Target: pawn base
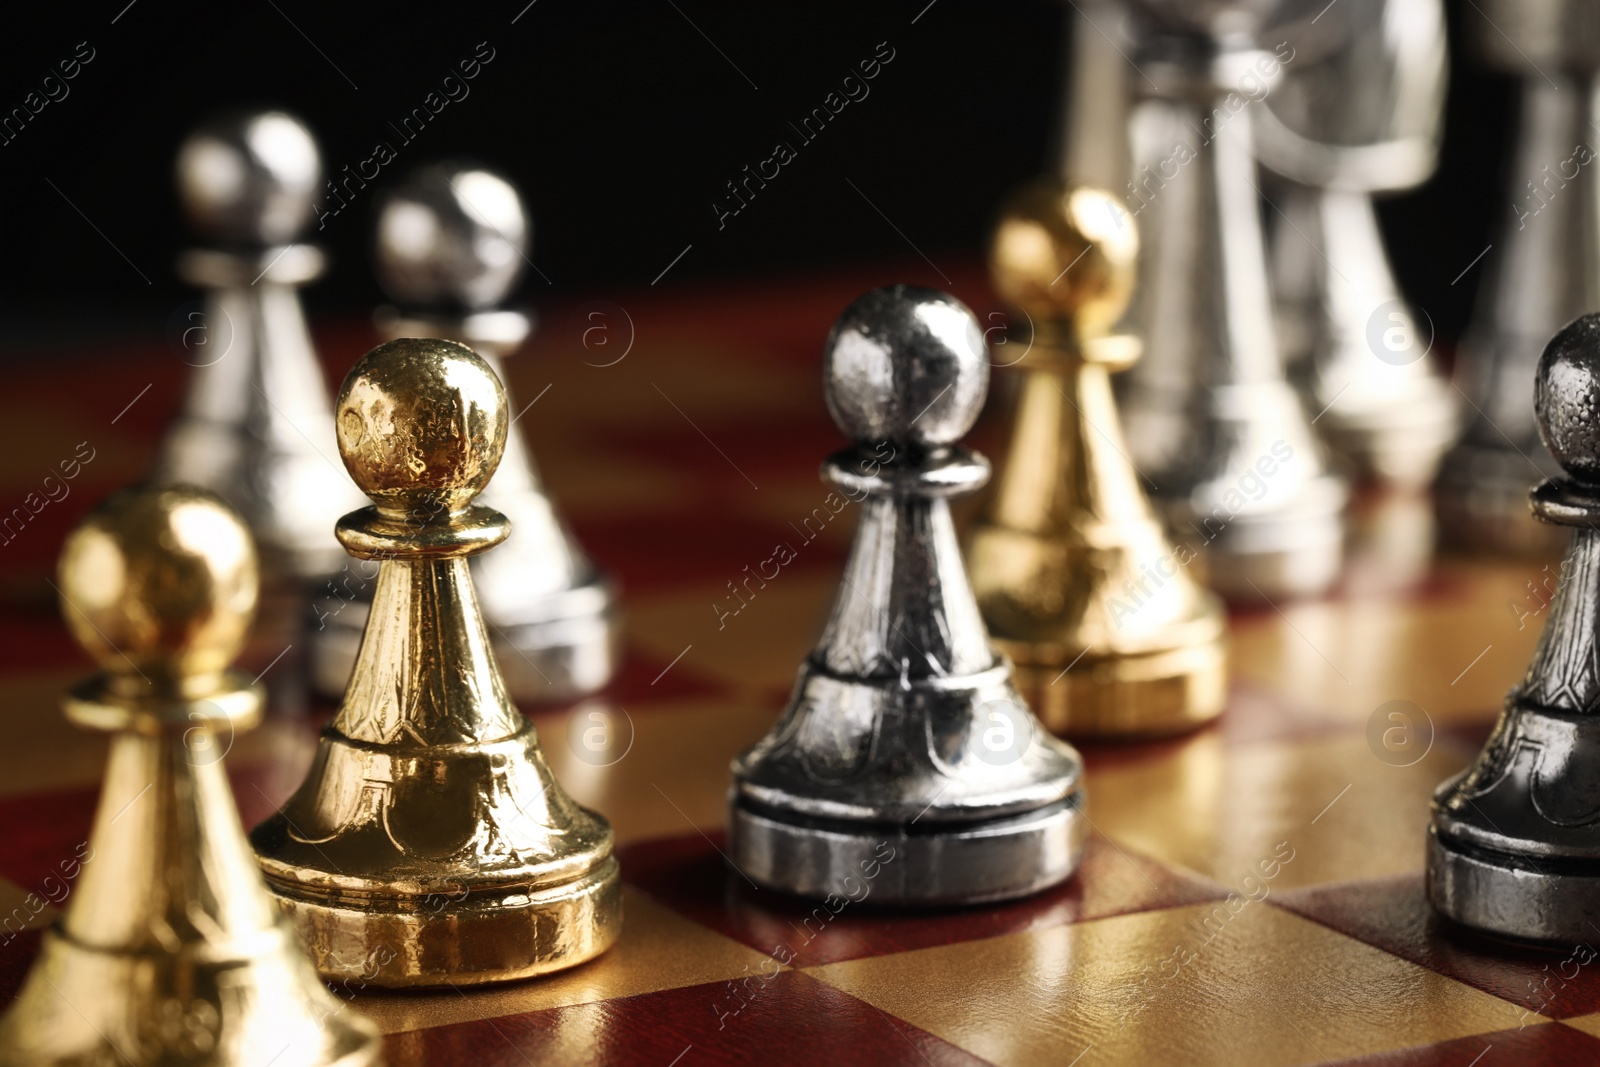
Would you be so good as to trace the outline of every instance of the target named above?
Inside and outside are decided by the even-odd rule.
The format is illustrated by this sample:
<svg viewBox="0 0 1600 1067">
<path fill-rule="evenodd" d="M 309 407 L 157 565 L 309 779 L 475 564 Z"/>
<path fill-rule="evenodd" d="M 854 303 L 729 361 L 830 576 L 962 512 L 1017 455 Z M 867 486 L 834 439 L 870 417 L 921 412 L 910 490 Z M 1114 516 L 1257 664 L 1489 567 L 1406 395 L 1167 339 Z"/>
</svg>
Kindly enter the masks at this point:
<svg viewBox="0 0 1600 1067">
<path fill-rule="evenodd" d="M 1320 514 L 1286 515 L 1267 520 L 1236 518 L 1232 527 L 1201 551 L 1206 585 L 1229 602 L 1251 602 L 1317 596 L 1327 591 L 1339 577 L 1343 561 L 1343 524 L 1338 509 Z M 1176 529 L 1181 538 L 1183 527 Z"/>
<path fill-rule="evenodd" d="M 1081 861 L 1087 829 L 1080 791 L 1049 807 L 1004 818 L 938 826 L 853 824 L 844 820 L 793 821 L 793 816 L 760 810 L 737 797 L 730 805 L 729 841 L 732 861 L 743 875 L 764 887 L 816 900 L 834 896 L 892 906 L 951 906 L 1009 900 L 1041 891 L 1068 879 Z"/>
<path fill-rule="evenodd" d="M 1369 413 L 1367 419 L 1334 421 L 1332 410 L 1324 433 L 1335 452 L 1352 460 L 1362 480 L 1409 490 L 1424 489 L 1433 482 L 1456 429 L 1454 413 L 1442 395 L 1429 392 L 1419 396 L 1403 398 L 1391 408 Z"/>
<path fill-rule="evenodd" d="M 567 798 L 547 771 L 534 727 L 526 722 L 518 733 L 504 739 L 417 747 L 357 742 L 328 727 L 301 791 L 249 835 L 268 888 L 291 920 L 318 972 L 326 979 L 390 988 L 480 984 L 520 979 L 575 966 L 601 953 L 616 940 L 621 920 L 619 872 L 609 823 Z"/>
<path fill-rule="evenodd" d="M 387 988 L 474 985 L 523 979 L 573 967 L 602 953 L 616 941 L 621 928 L 621 890 L 617 860 L 609 858 L 578 880 L 532 891 L 525 885 L 462 894 L 442 893 L 426 897 L 397 896 L 388 899 L 305 896 L 269 879 L 269 886 L 292 922 L 317 971 L 330 981 Z"/>
<path fill-rule="evenodd" d="M 1055 655 L 1039 656 L 1040 649 L 997 639 L 996 645 L 1014 660 L 1014 684 L 1046 728 L 1059 735 L 1080 738 L 1148 737 L 1175 734 L 1194 729 L 1216 718 L 1226 707 L 1227 677 L 1224 627 L 1219 613 L 1209 633 L 1193 633 L 1194 643 L 1137 654 L 1094 656 L 1093 651 L 1054 649 Z"/>
<path fill-rule="evenodd" d="M 1440 913 L 1462 925 L 1497 936 L 1537 942 L 1570 944 L 1591 939 L 1600 923 L 1600 864 L 1553 860 L 1545 857 L 1529 862 L 1516 856 L 1473 849 L 1458 845 L 1430 827 L 1427 850 L 1427 891 L 1430 902 Z"/>
</svg>

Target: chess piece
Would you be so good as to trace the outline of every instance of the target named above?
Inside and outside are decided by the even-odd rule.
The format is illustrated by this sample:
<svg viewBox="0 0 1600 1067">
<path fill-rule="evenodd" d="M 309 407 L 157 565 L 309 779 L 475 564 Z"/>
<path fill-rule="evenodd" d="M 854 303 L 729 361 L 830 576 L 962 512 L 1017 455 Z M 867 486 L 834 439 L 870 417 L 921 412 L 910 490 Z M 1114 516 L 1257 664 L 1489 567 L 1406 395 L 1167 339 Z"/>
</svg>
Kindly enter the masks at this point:
<svg viewBox="0 0 1600 1067">
<path fill-rule="evenodd" d="M 253 830 L 252 840 L 269 885 L 292 918 L 321 973 L 330 978 L 359 977 L 376 986 L 464 985 L 526 977 L 579 964 L 610 946 L 620 926 L 620 888 L 610 825 L 569 798 L 543 760 L 536 731 L 509 700 L 482 619 L 466 558 L 500 544 L 511 532 L 504 515 L 473 502 L 500 462 L 510 419 L 504 389 L 489 367 L 466 347 L 443 340 L 405 339 L 384 343 L 364 356 L 345 379 L 336 407 L 340 454 L 353 479 L 376 503 L 340 519 L 336 536 L 354 557 L 378 562 L 375 592 L 360 650 L 341 708 L 324 733 L 308 778 L 281 811 Z"/>
<path fill-rule="evenodd" d="M 530 227 L 516 188 L 494 172 L 457 164 L 439 164 L 417 171 L 384 199 L 377 221 L 377 265 L 382 286 L 397 306 L 379 313 L 379 326 L 389 337 L 440 337 L 472 347 L 503 381 L 501 358 L 513 354 L 532 330 L 531 315 L 499 306 L 521 276 Z M 473 557 L 470 568 L 508 692 L 522 702 L 562 702 L 596 690 L 608 681 L 617 665 L 613 586 L 591 563 L 560 520 L 543 488 L 521 433 L 513 423 L 497 473 L 481 496 L 481 503 L 506 515 L 517 534 L 495 552 Z M 312 673 L 319 689 L 337 695 L 348 681 L 372 597 L 372 568 L 348 565 L 329 585 L 317 608 Z"/>
<path fill-rule="evenodd" d="M 1130 98 L 1125 89 L 1129 68 L 1126 54 L 1134 47 L 1130 20 L 1123 0 L 1069 0 L 1066 18 L 1069 77 L 1065 80 L 1057 148 L 1057 171 L 1067 182 L 1114 190 L 1121 189 L 1132 169 L 1128 131 Z"/>
<path fill-rule="evenodd" d="M 377 1032 L 322 985 L 254 866 L 221 759 L 236 733 L 253 725 L 261 713 L 262 689 L 228 665 L 242 645 L 258 596 L 257 558 L 246 528 L 216 497 L 190 487 L 125 490 L 104 502 L 67 539 L 60 562 L 61 609 L 75 638 L 98 662 L 102 672 L 71 690 L 64 707 L 74 724 L 111 735 L 107 772 L 91 834 L 72 862 L 77 880 L 63 917 L 46 934 L 26 982 L 0 1025 L 0 1064 L 249 1065 L 253 1067 L 354 1067 L 379 1063 Z"/>
<path fill-rule="evenodd" d="M 1138 237 L 1132 219 L 1108 192 L 1045 181 L 1024 189 L 1004 208 L 990 255 L 996 290 L 1033 325 L 1033 337 L 1019 368 L 1024 377 L 1007 462 L 992 501 L 971 542 L 970 572 L 979 607 L 996 644 L 1016 665 L 1016 686 L 1049 729 L 1079 737 L 1170 733 L 1195 726 L 1219 715 L 1226 700 L 1225 623 L 1219 602 L 1191 579 L 1187 566 L 1198 550 L 1169 543 L 1128 458 L 1111 389 L 1111 375 L 1138 359 L 1139 339 L 1110 332 L 1132 293 Z"/>
<path fill-rule="evenodd" d="M 1521 76 L 1521 114 L 1507 174 L 1511 183 L 1504 227 L 1485 257 L 1486 267 L 1472 321 L 1460 349 L 1457 377 L 1467 402 L 1465 430 L 1444 461 L 1436 489 L 1441 533 L 1454 546 L 1508 554 L 1552 555 L 1563 544 L 1557 530 L 1528 518 L 1524 489 L 1530 480 L 1559 475 L 1541 448 L 1529 390 L 1544 341 L 1568 321 L 1600 305 L 1600 160 L 1596 159 L 1595 123 L 1600 122 L 1600 9 L 1578 0 L 1483 0 L 1476 44 L 1490 65 Z"/>
<path fill-rule="evenodd" d="M 957 444 L 981 411 L 989 370 L 982 333 L 972 313 L 954 297 L 898 285 L 865 294 L 842 313 L 828 340 L 824 381 L 827 404 L 835 422 L 855 444 L 826 460 L 822 476 L 861 509 L 851 555 L 820 642 L 802 667 L 788 708 L 770 734 L 734 761 L 729 834 L 732 863 L 761 886 L 813 897 L 858 896 L 868 882 L 874 903 L 940 905 L 1007 899 L 1044 889 L 1069 877 L 1080 859 L 1085 832 L 1079 756 L 1044 731 L 1012 686 L 1010 663 L 992 649 L 965 573 L 947 499 L 977 490 L 988 478 L 988 462 Z"/>
<path fill-rule="evenodd" d="M 1370 480 L 1415 491 L 1429 485 L 1457 429 L 1454 394 L 1433 364 L 1431 323 L 1417 317 L 1398 291 L 1379 230 L 1372 197 L 1414 187 L 1429 179 L 1436 166 L 1448 65 L 1441 0 L 1349 0 L 1291 34 L 1296 53 L 1256 112 L 1258 159 L 1280 178 L 1272 185 L 1272 275 L 1278 287 L 1279 332 L 1287 362 L 1327 442 Z"/>
<path fill-rule="evenodd" d="M 1600 614 L 1600 439 L 1593 414 L 1600 399 L 1600 314 L 1590 314 L 1568 325 L 1549 343 L 1539 362 L 1533 399 L 1540 436 L 1563 473 L 1541 483 L 1531 494 L 1532 513 L 1544 522 L 1571 529 L 1569 547 L 1560 569 L 1561 580 L 1526 677 L 1508 695 L 1498 725 L 1473 766 L 1444 783 L 1434 795 L 1427 851 L 1428 896 L 1438 911 L 1467 926 L 1506 936 L 1566 943 L 1591 939 L 1600 920 L 1600 799 L 1592 777 L 1600 752 L 1600 674 L 1596 671 Z"/>
<path fill-rule="evenodd" d="M 1139 66 L 1148 80 L 1132 124 L 1135 156 L 1142 166 L 1130 189 L 1129 206 L 1141 225 L 1139 328 L 1146 356 L 1120 379 L 1123 422 L 1132 461 L 1156 487 L 1152 494 L 1176 537 L 1202 539 L 1209 585 L 1230 598 L 1256 600 L 1319 593 L 1335 580 L 1340 568 L 1346 487 L 1328 468 L 1297 396 L 1285 378 L 1273 326 L 1253 154 L 1252 107 L 1236 105 L 1241 84 L 1270 84 L 1283 65 L 1275 54 L 1252 49 L 1247 34 L 1271 3 L 1139 1 L 1144 20 Z"/>
<path fill-rule="evenodd" d="M 161 448 L 154 479 L 165 484 L 193 484 L 214 492 L 237 510 L 254 533 L 268 577 L 315 578 L 338 569 L 344 560 L 330 533 L 337 518 L 360 500 L 334 459 L 334 434 L 326 388 L 300 307 L 297 288 L 321 275 L 326 261 L 317 246 L 297 242 L 313 218 L 322 165 L 312 136 L 298 120 L 279 111 L 222 116 L 200 127 L 182 144 L 176 164 L 180 198 L 192 229 L 205 245 L 183 253 L 178 268 L 184 280 L 206 290 L 204 310 L 191 314 L 183 332 L 188 361 L 195 365 L 185 401 Z"/>
</svg>

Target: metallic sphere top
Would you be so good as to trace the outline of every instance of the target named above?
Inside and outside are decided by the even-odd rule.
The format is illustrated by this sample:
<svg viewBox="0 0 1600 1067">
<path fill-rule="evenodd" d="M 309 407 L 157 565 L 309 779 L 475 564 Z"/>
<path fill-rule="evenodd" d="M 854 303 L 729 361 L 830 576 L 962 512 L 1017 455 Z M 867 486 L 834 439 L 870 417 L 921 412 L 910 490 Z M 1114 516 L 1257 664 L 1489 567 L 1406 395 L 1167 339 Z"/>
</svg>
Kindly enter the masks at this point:
<svg viewBox="0 0 1600 1067">
<path fill-rule="evenodd" d="M 224 246 L 267 247 L 293 242 L 303 234 L 313 219 L 323 172 L 319 152 L 310 132 L 297 118 L 280 111 L 231 114 L 213 119 L 195 130 L 183 143 L 177 157 L 177 180 L 182 208 L 197 237 Z"/>
<path fill-rule="evenodd" d="M 1591 485 L 1600 485 L 1600 313 L 1591 313 L 1569 323 L 1549 342 L 1538 364 L 1534 403 L 1540 434 L 1548 451 L 1574 480 Z"/>
<path fill-rule="evenodd" d="M 447 305 L 474 310 L 487 309 L 503 301 L 522 275 L 531 226 L 515 186 L 494 171 L 446 162 L 417 170 L 383 200 L 376 224 L 376 264 L 380 283 L 392 301 L 409 307 Z"/>
<path fill-rule="evenodd" d="M 123 490 L 100 504 L 66 539 L 59 562 L 61 609 L 75 640 L 110 674 L 148 682 L 158 690 L 204 695 L 207 681 L 218 678 L 241 649 L 257 603 L 259 583 L 257 555 L 249 532 L 237 515 L 215 496 L 195 488 L 146 486 Z"/>
<path fill-rule="evenodd" d="M 338 445 L 345 465 L 356 484 L 388 513 L 430 516 L 456 512 L 467 506 L 489 481 L 501 459 L 509 426 L 507 395 L 495 372 L 471 349 L 447 340 L 406 338 L 389 341 L 371 350 L 356 363 L 342 384 L 336 410 Z"/>
<path fill-rule="evenodd" d="M 906 447 L 937 447 L 956 443 L 971 427 L 981 410 L 987 391 L 989 364 L 983 333 L 973 313 L 955 298 L 935 290 L 899 285 L 874 290 L 857 299 L 838 318 L 826 344 L 824 378 L 826 401 L 833 419 L 844 433 L 859 443 L 887 441 Z"/>
<path fill-rule="evenodd" d="M 1003 300 L 1025 311 L 1036 323 L 1060 320 L 1072 323 L 1079 337 L 1104 336 L 1125 311 L 1133 292 L 1139 241 L 1132 214 L 1113 195 L 1090 187 L 1070 187 L 1050 178 L 1026 186 L 1006 202 L 990 249 L 991 278 Z"/>
</svg>

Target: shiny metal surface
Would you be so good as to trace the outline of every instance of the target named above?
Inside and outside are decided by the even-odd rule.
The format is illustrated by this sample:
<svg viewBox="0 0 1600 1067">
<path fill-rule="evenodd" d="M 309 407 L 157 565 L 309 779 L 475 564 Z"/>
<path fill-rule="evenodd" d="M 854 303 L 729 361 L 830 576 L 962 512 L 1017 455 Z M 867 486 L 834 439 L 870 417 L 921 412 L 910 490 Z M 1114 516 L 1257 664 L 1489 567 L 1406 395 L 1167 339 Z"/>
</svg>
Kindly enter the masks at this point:
<svg viewBox="0 0 1600 1067">
<path fill-rule="evenodd" d="M 1571 542 L 1560 570 L 1562 576 L 1526 677 L 1507 696 L 1500 721 L 1473 766 L 1441 785 L 1434 798 L 1428 850 L 1428 889 L 1435 908 L 1459 922 L 1500 935 L 1566 943 L 1587 938 L 1600 914 L 1600 802 L 1593 787 L 1594 762 L 1600 752 L 1600 674 L 1596 673 L 1600 582 L 1600 440 L 1593 413 L 1600 400 L 1600 315 L 1590 314 L 1568 326 L 1550 342 L 1539 362 L 1534 400 L 1541 434 L 1563 474 L 1541 483 L 1531 496 L 1535 515 L 1544 522 L 1571 528 Z"/>
<path fill-rule="evenodd" d="M 1236 42 L 1249 40 L 1282 6 L 1284 0 L 1129 0 L 1154 31 Z"/>
<path fill-rule="evenodd" d="M 1273 171 L 1306 186 L 1368 192 L 1404 190 L 1426 181 L 1436 169 L 1450 62 L 1441 0 L 1356 0 L 1318 11 L 1314 4 L 1300 21 L 1281 27 L 1295 55 L 1264 99 L 1256 123 L 1257 158 Z"/>
<path fill-rule="evenodd" d="M 975 420 L 984 398 L 988 366 L 982 332 L 971 312 L 951 296 L 898 285 L 866 294 L 842 314 L 828 342 L 824 383 L 830 413 L 855 444 L 827 459 L 822 476 L 862 507 L 854 544 L 823 634 L 801 671 L 788 707 L 770 734 L 733 762 L 729 831 L 732 862 L 759 884 L 809 897 L 846 893 L 873 877 L 874 901 L 915 905 L 966 903 L 1020 896 L 1062 881 L 1077 867 L 1087 827 L 1081 812 L 1081 761 L 1073 750 L 1044 731 L 1013 687 L 1010 664 L 991 648 L 962 562 L 947 499 L 976 490 L 988 477 L 987 461 L 955 444 Z"/>
<path fill-rule="evenodd" d="M 300 238 L 314 218 L 314 202 L 323 183 L 320 153 L 310 132 L 299 119 L 279 110 L 223 114 L 199 127 L 181 144 L 175 168 L 181 208 L 194 235 L 213 247 L 250 249 L 286 245 Z"/>
<path fill-rule="evenodd" d="M 1130 99 L 1126 84 L 1131 73 L 1126 57 L 1134 48 L 1132 18 L 1122 0 L 1073 0 L 1067 11 L 1069 67 L 1061 108 L 1063 118 L 1058 146 L 1059 174 L 1071 183 L 1121 192 L 1132 169 L 1128 127 Z"/>
<path fill-rule="evenodd" d="M 330 533 L 337 518 L 361 499 L 335 461 L 334 433 L 325 383 L 308 332 L 296 289 L 322 274 L 324 259 L 316 247 L 295 243 L 311 222 L 321 169 L 315 145 L 303 124 L 279 111 L 227 116 L 199 128 L 179 149 L 178 182 L 184 209 L 204 247 L 185 252 L 178 266 L 184 280 L 206 291 L 204 310 L 191 315 L 184 349 L 193 369 L 183 406 L 162 444 L 153 478 L 161 483 L 199 485 L 217 494 L 239 512 L 255 534 L 268 577 L 313 578 L 338 570 L 344 559 Z"/>
<path fill-rule="evenodd" d="M 1286 380 L 1273 323 L 1252 146 L 1252 107 L 1245 106 L 1220 123 L 1214 116 L 1229 113 L 1224 101 L 1246 74 L 1274 70 L 1265 53 L 1223 49 L 1208 39 L 1162 42 L 1163 53 L 1178 58 L 1141 64 L 1158 88 L 1138 104 L 1133 123 L 1135 158 L 1142 163 L 1129 202 L 1144 238 L 1135 321 L 1147 354 L 1120 381 L 1119 397 L 1130 455 L 1166 516 L 1173 536 L 1202 552 L 1209 585 L 1230 598 L 1256 600 L 1320 593 L 1335 580 L 1341 559 L 1346 486 L 1329 471 L 1300 401 Z"/>
<path fill-rule="evenodd" d="M 1267 188 L 1273 206 L 1272 263 L 1282 344 L 1293 375 L 1329 444 L 1367 479 L 1412 488 L 1429 485 L 1458 428 L 1454 394 L 1437 370 L 1432 356 L 1433 325 L 1406 304 L 1392 275 L 1370 195 L 1414 186 L 1431 175 L 1436 165 L 1448 66 L 1442 5 L 1435 0 L 1355 0 L 1306 25 L 1291 27 L 1289 38 L 1303 45 L 1257 111 L 1257 156 L 1281 178 Z"/>
<path fill-rule="evenodd" d="M 1600 70 L 1600 27 L 1591 5 L 1541 1 L 1490 6 L 1517 47 L 1510 48 L 1486 27 L 1478 43 L 1495 64 L 1522 75 L 1522 104 L 1515 149 L 1506 172 L 1511 210 L 1489 256 L 1469 330 L 1462 343 L 1457 364 L 1458 385 L 1467 398 L 1469 417 L 1459 441 L 1445 458 L 1436 492 L 1443 536 L 1458 546 L 1504 553 L 1548 554 L 1560 548 L 1557 532 L 1528 518 L 1524 489 L 1529 480 L 1558 474 L 1540 449 L 1530 390 L 1544 341 L 1571 320 L 1600 306 L 1600 180 L 1592 153 L 1578 150 L 1592 143 L 1600 109 L 1596 77 Z"/>
<path fill-rule="evenodd" d="M 1588 71 L 1600 66 L 1600 10 L 1585 0 L 1481 0 L 1484 23 L 1478 27 L 1472 43 L 1476 52 L 1492 66 L 1521 75 L 1537 75 L 1542 68 L 1573 68 Z"/>
<path fill-rule="evenodd" d="M 513 355 L 533 329 L 530 315 L 497 307 L 521 277 L 531 227 L 515 187 L 494 172 L 460 164 L 438 164 L 416 171 L 384 199 L 377 222 L 377 268 L 384 290 L 398 306 L 379 312 L 379 328 L 390 337 L 433 337 L 454 340 L 473 348 L 503 381 L 502 359 Z M 528 703 L 565 701 L 601 688 L 612 676 L 619 656 L 614 585 L 588 560 L 546 494 L 522 434 L 512 426 L 496 478 L 484 490 L 480 502 L 508 516 L 515 534 L 495 552 L 473 557 L 470 567 L 503 677 L 513 698 Z M 324 692 L 341 693 L 349 677 L 373 595 L 373 583 L 330 581 L 317 607 L 312 660 L 313 682 Z"/>
<path fill-rule="evenodd" d="M 1434 326 L 1407 303 L 1393 277 L 1370 195 L 1361 191 L 1310 187 L 1286 183 L 1271 195 L 1282 214 L 1273 247 L 1305 246 L 1274 259 L 1275 279 L 1293 279 L 1297 271 L 1283 259 L 1296 258 L 1304 271 L 1302 284 L 1279 289 L 1280 321 L 1293 379 L 1301 386 L 1308 406 L 1322 413 L 1316 425 L 1335 452 L 1351 461 L 1366 479 L 1410 489 L 1428 487 L 1459 428 L 1458 396 L 1438 370 L 1433 352 Z"/>
<path fill-rule="evenodd" d="M 457 163 L 441 163 L 415 170 L 385 196 L 376 221 L 375 264 L 380 283 L 391 300 L 406 308 L 451 306 L 468 310 L 482 310 L 501 304 L 521 278 L 532 227 L 518 191 L 503 176 L 483 168 Z"/>
<path fill-rule="evenodd" d="M 985 622 L 998 647 L 1015 662 L 1017 687 L 1051 730 L 1076 736 L 1158 735 L 1191 728 L 1219 715 L 1226 700 L 1225 624 L 1220 603 L 1196 583 L 1187 568 L 1195 553 L 1170 544 L 1128 460 L 1110 378 L 1138 357 L 1138 340 L 1111 332 L 1131 296 L 1137 257 L 1137 229 L 1111 193 L 1046 180 L 1025 188 L 1005 205 L 991 250 L 991 272 L 997 292 L 1034 324 L 1032 343 L 1017 367 L 1024 378 L 1007 461 L 990 505 L 973 534 L 969 554 L 972 583 Z"/>
<path fill-rule="evenodd" d="M 241 647 L 258 597 L 257 560 L 248 532 L 238 518 L 209 493 L 180 487 L 131 489 L 108 499 L 67 538 L 60 564 L 61 609 L 74 635 L 102 668 L 65 700 L 69 720 L 112 735 L 106 775 L 91 835 L 75 854 L 76 886 L 63 918 L 47 932 L 28 978 L 0 1025 L 0 1064 L 253 1065 L 354 1067 L 379 1063 L 377 1031 L 324 988 L 265 888 L 248 848 L 221 759 L 234 736 L 260 718 L 262 690 L 228 665 Z"/>
<path fill-rule="evenodd" d="M 321 974 L 384 986 L 462 985 L 521 978 L 574 966 L 608 948 L 620 927 L 620 890 L 610 825 L 569 798 L 546 766 L 535 729 L 510 702 L 491 647 L 466 560 L 503 542 L 511 532 L 505 515 L 473 502 L 495 473 L 508 435 L 509 411 L 503 387 L 489 366 L 467 349 L 446 340 L 391 340 L 366 354 L 346 379 L 337 404 L 340 452 L 351 475 L 376 504 L 342 518 L 338 539 L 356 559 L 377 562 L 376 588 L 356 663 L 339 712 L 325 731 L 309 777 L 281 811 L 253 831 L 252 841 L 270 886 L 306 941 Z"/>
</svg>

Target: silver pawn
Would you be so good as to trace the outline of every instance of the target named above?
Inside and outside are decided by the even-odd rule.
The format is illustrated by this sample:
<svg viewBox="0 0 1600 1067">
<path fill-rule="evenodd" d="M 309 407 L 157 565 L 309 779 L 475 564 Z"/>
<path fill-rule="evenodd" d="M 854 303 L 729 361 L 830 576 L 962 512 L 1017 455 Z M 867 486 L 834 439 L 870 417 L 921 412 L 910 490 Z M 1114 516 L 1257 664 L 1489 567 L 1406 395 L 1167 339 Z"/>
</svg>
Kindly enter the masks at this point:
<svg viewBox="0 0 1600 1067">
<path fill-rule="evenodd" d="M 161 446 L 154 477 L 160 483 L 202 486 L 229 502 L 253 531 L 267 575 L 306 580 L 337 571 L 347 558 L 331 533 L 338 518 L 363 500 L 339 462 L 326 384 L 309 336 L 297 290 L 323 273 L 326 258 L 318 247 L 298 242 L 313 219 L 322 166 L 313 136 L 299 120 L 278 110 L 222 116 L 196 129 L 179 149 L 176 172 L 181 203 L 192 231 L 204 244 L 183 253 L 177 268 L 182 279 L 207 291 L 202 318 L 185 329 L 194 369 L 183 407 Z"/>
<path fill-rule="evenodd" d="M 1271 256 L 1285 358 L 1329 444 L 1370 479 L 1412 490 L 1428 486 L 1457 430 L 1455 396 L 1431 360 L 1432 328 L 1418 320 L 1399 292 L 1383 244 L 1371 198 L 1420 185 L 1435 169 L 1449 62 L 1440 0 L 1351 0 L 1288 32 L 1298 51 L 1257 111 L 1257 158 L 1280 179 L 1271 188 L 1275 222 Z"/>
<path fill-rule="evenodd" d="M 1590 939 L 1600 918 L 1600 793 L 1594 784 L 1600 764 L 1600 674 L 1595 669 L 1600 617 L 1600 433 L 1593 416 L 1600 399 L 1600 313 L 1573 321 L 1550 342 L 1537 366 L 1533 402 L 1539 434 L 1562 473 L 1538 485 L 1530 496 L 1534 516 L 1570 537 L 1558 588 L 1526 677 L 1509 693 L 1494 733 L 1472 766 L 1441 785 L 1434 796 L 1427 848 L 1427 891 L 1435 909 L 1463 924 L 1500 935 L 1569 944 Z"/>
<path fill-rule="evenodd" d="M 417 169 L 383 198 L 376 223 L 376 266 L 381 286 L 395 305 L 377 312 L 378 327 L 388 338 L 433 337 L 457 341 L 475 350 L 504 382 L 503 358 L 515 353 L 533 330 L 531 314 L 500 306 L 522 277 L 531 228 L 522 200 L 511 183 L 492 171 L 453 162 Z M 473 557 L 471 563 L 477 594 L 509 693 L 520 702 L 556 702 L 598 690 L 611 678 L 617 662 L 613 586 L 588 559 L 556 513 L 520 431 L 512 425 L 498 470 L 478 501 L 510 518 L 513 534 L 497 551 Z M 318 690 L 342 694 L 358 651 L 372 591 L 372 578 L 351 564 L 351 573 L 332 583 L 318 608 L 312 672 Z"/>
<path fill-rule="evenodd" d="M 1046 733 L 1013 687 L 1010 663 L 991 648 L 961 557 L 947 500 L 976 490 L 989 478 L 989 462 L 956 444 L 974 423 L 985 398 L 989 366 L 982 332 L 972 313 L 954 298 L 930 290 L 899 286 L 869 292 L 843 312 L 826 343 L 824 388 L 829 412 L 854 445 L 827 459 L 822 476 L 861 509 L 850 558 L 822 636 L 802 668 L 787 710 L 769 734 L 734 762 L 729 832 L 732 863 L 758 885 L 810 897 L 838 896 L 890 904 L 939 905 L 1006 899 L 1032 893 L 1069 878 L 1080 860 L 1085 832 L 1080 758 L 1070 746 Z"/>
<path fill-rule="evenodd" d="M 1515 149 L 1508 172 L 1510 185 L 1504 229 L 1494 243 L 1469 330 L 1462 343 L 1457 376 L 1470 405 L 1465 431 L 1444 462 L 1436 492 L 1441 532 L 1456 546 L 1513 554 L 1543 554 L 1559 550 L 1558 531 L 1529 519 L 1524 490 L 1529 480 L 1558 474 L 1540 446 L 1530 390 L 1543 343 L 1562 325 L 1600 305 L 1600 172 L 1595 129 L 1600 113 L 1600 9 L 1584 0 L 1483 0 L 1478 46 L 1491 65 L 1522 76 L 1522 102 Z"/>
<path fill-rule="evenodd" d="M 1341 567 L 1346 486 L 1329 469 L 1297 395 L 1286 380 L 1273 322 L 1253 147 L 1252 104 L 1234 108 L 1241 85 L 1266 83 L 1281 70 L 1281 61 L 1251 46 L 1252 35 L 1276 3 L 1140 1 L 1142 92 L 1130 125 L 1138 170 L 1127 196 L 1146 240 L 1135 313 L 1147 356 L 1119 382 L 1126 437 L 1136 466 L 1149 481 L 1176 537 L 1204 551 L 1210 585 L 1230 598 L 1249 600 L 1320 593 L 1334 582 Z"/>
</svg>

